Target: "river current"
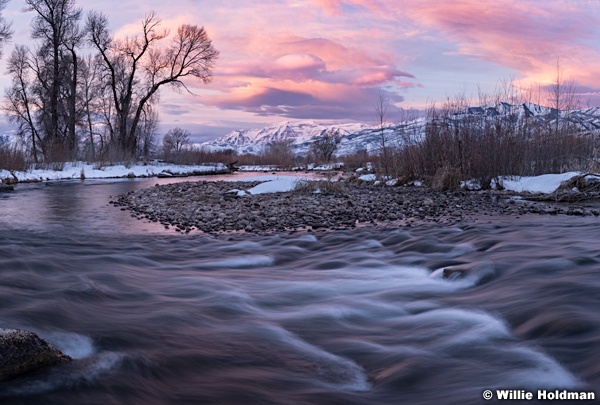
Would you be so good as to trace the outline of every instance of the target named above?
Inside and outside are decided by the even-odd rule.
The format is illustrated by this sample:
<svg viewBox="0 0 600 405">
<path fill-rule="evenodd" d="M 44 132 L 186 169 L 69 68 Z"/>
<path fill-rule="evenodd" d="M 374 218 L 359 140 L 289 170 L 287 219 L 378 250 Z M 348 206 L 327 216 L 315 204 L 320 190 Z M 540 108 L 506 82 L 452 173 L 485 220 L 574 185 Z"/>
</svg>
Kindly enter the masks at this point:
<svg viewBox="0 0 600 405">
<path fill-rule="evenodd" d="M 22 184 L 13 192 L 0 194 L 0 327 L 32 330 L 74 358 L 71 363 L 0 384 L 0 404 L 485 404 L 481 394 L 487 389 L 595 391 L 600 399 L 600 222 L 597 217 L 525 216 L 518 218 L 488 218 L 454 226 L 423 225 L 396 229 L 368 228 L 344 231 L 285 234 L 208 236 L 198 233 L 183 234 L 132 218 L 128 212 L 107 204 L 112 196 L 167 180 L 150 179 Z"/>
</svg>

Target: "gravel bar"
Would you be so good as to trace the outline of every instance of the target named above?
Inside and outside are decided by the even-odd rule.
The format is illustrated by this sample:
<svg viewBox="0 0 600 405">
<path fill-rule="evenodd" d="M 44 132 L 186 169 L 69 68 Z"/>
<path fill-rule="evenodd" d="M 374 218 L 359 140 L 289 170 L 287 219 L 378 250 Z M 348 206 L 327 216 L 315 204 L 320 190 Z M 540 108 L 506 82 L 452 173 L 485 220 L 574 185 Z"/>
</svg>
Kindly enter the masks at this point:
<svg viewBox="0 0 600 405">
<path fill-rule="evenodd" d="M 160 185 L 123 194 L 110 203 L 132 211 L 132 216 L 138 219 L 162 223 L 166 228 L 188 233 L 194 229 L 210 234 L 234 232 L 261 233 L 345 229 L 369 225 L 388 225 L 408 226 L 425 222 L 451 225 L 481 217 L 504 215 L 519 216 L 527 214 L 594 216 L 600 215 L 598 205 L 585 205 L 529 201 L 515 193 L 492 191 L 471 191 L 437 192 L 425 187 L 402 187 L 378 186 L 371 184 L 343 183 L 337 193 L 311 193 L 291 192 L 250 195 L 239 197 L 227 192 L 233 189 L 248 190 L 259 182 L 222 182 L 199 181 Z"/>
</svg>

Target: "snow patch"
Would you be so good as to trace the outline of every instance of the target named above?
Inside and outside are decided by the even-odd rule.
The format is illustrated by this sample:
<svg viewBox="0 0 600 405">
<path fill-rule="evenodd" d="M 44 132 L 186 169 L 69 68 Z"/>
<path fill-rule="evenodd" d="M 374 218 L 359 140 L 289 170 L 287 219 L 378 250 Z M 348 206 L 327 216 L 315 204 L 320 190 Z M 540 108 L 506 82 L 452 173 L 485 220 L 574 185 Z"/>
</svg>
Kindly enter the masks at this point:
<svg viewBox="0 0 600 405">
<path fill-rule="evenodd" d="M 502 184 L 506 190 L 517 192 L 542 193 L 550 193 L 555 192 L 563 181 L 568 180 L 582 173 L 578 172 L 566 172 L 568 173 L 556 174 L 546 174 L 538 176 L 524 177 L 519 177 L 515 179 L 505 178 L 502 179 Z"/>
<path fill-rule="evenodd" d="M 292 191 L 296 186 L 298 179 L 293 177 L 287 178 L 280 178 L 275 180 L 271 180 L 260 184 L 248 190 L 249 193 L 254 195 L 259 194 L 271 193 L 286 192 Z"/>
<path fill-rule="evenodd" d="M 366 181 L 375 181 L 376 179 L 376 175 L 374 174 L 365 174 L 367 175 L 363 175 L 359 176 L 359 180 Z"/>
</svg>

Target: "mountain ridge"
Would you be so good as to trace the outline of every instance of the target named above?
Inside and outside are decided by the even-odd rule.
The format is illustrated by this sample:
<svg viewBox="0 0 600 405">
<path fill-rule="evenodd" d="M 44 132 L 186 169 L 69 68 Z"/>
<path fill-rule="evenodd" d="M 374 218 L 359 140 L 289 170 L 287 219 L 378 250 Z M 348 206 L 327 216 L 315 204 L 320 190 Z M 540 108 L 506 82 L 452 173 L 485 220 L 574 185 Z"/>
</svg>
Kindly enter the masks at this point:
<svg viewBox="0 0 600 405">
<path fill-rule="evenodd" d="M 529 102 L 514 105 L 504 102 L 490 106 L 468 107 L 461 111 L 432 119 L 423 117 L 397 123 L 388 123 L 383 130 L 380 126 L 361 123 L 321 123 L 313 121 L 285 121 L 260 128 L 233 131 L 214 140 L 201 143 L 200 147 L 210 150 L 222 150 L 231 149 L 240 154 L 248 153 L 253 154 L 260 154 L 268 144 L 273 142 L 290 141 L 295 153 L 301 155 L 308 153 L 311 143 L 328 131 L 339 131 L 340 140 L 337 155 L 347 155 L 361 150 L 372 151 L 381 148 L 382 138 L 391 144 L 403 144 L 420 141 L 424 137 L 426 125 L 435 121 L 458 121 L 473 117 L 488 119 L 506 119 L 513 123 L 520 123 L 527 119 L 540 125 L 549 125 L 557 119 L 575 127 L 579 131 L 600 131 L 600 107 L 592 107 L 563 111 Z"/>
</svg>

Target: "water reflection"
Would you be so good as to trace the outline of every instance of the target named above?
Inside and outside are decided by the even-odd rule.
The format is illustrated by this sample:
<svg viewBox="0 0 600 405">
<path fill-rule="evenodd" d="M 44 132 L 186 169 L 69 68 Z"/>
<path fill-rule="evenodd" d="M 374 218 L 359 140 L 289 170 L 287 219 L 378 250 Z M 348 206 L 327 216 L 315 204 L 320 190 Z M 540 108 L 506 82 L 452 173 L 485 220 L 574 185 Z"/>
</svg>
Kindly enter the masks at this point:
<svg viewBox="0 0 600 405">
<path fill-rule="evenodd" d="M 238 173 L 231 175 L 222 175 L 176 178 L 103 179 L 69 180 L 35 183 L 26 183 L 18 184 L 14 192 L 0 194 L 0 227 L 19 229 L 32 229 L 43 230 L 53 226 L 59 232 L 69 232 L 73 231 L 86 232 L 90 231 L 108 233 L 116 232 L 123 233 L 165 233 L 164 228 L 159 224 L 131 220 L 131 214 L 107 203 L 113 198 L 127 192 L 156 185 L 192 181 L 237 181 L 257 177 L 256 173 Z M 316 173 L 277 173 L 278 176 L 315 177 Z M 266 173 L 257 176 L 264 178 L 274 176 Z"/>
<path fill-rule="evenodd" d="M 84 188 L 72 183 L 68 183 L 60 186 L 61 187 L 50 186 L 48 191 L 42 194 L 43 197 L 36 208 L 42 212 L 40 221 L 49 223 L 62 223 L 60 222 L 72 223 L 76 222 L 84 216 L 84 206 L 85 202 L 81 195 Z"/>
</svg>

